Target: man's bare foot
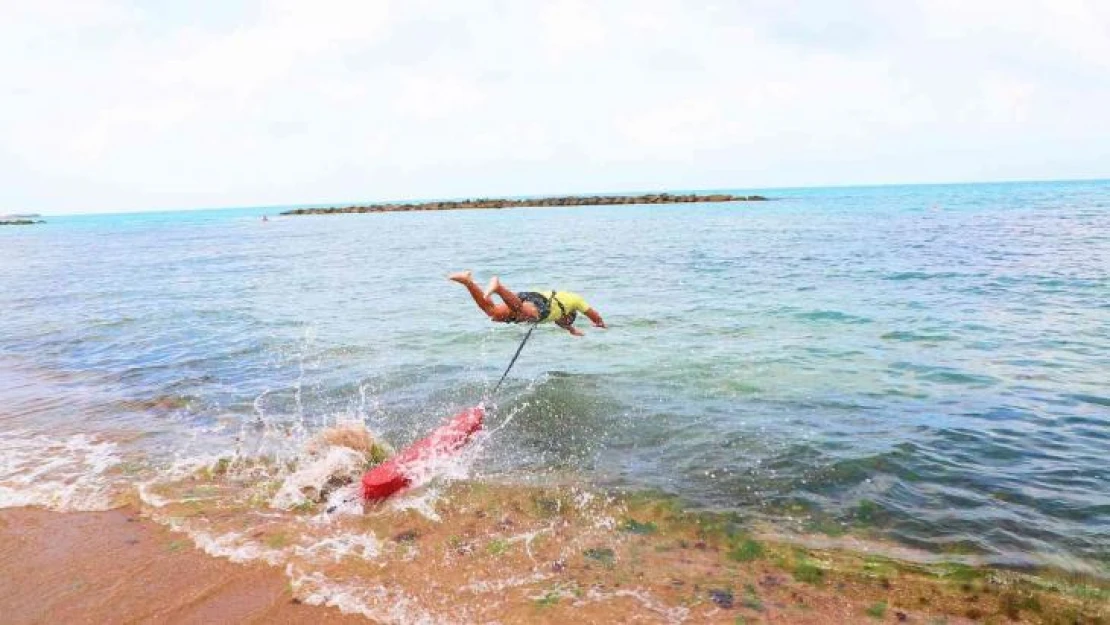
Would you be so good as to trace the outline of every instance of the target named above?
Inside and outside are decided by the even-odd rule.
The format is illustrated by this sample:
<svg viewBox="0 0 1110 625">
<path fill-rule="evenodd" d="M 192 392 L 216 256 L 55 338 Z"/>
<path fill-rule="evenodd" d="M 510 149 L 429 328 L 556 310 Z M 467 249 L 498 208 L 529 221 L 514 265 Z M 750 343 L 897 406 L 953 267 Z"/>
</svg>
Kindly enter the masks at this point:
<svg viewBox="0 0 1110 625">
<path fill-rule="evenodd" d="M 450 280 L 464 284 L 472 281 L 472 272 L 468 270 L 453 273 L 448 276 Z"/>
<path fill-rule="evenodd" d="M 486 297 L 488 298 L 496 291 L 502 286 L 497 276 L 493 276 L 487 286 L 485 293 Z"/>
</svg>

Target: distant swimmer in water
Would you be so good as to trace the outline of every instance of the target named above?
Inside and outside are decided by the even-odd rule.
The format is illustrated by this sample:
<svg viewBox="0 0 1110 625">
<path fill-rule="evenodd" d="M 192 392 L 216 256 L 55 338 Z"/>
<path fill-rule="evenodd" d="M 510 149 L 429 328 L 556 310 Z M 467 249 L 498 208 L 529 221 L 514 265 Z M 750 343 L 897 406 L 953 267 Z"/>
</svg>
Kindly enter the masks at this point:
<svg viewBox="0 0 1110 625">
<path fill-rule="evenodd" d="M 514 293 L 505 287 L 495 275 L 484 293 L 474 280 L 469 270 L 448 275 L 449 279 L 465 286 L 480 309 L 496 322 L 517 323 L 552 322 L 576 336 L 585 334 L 573 326 L 579 312 L 589 318 L 596 328 L 607 328 L 600 314 L 588 305 L 580 295 L 568 291 L 522 292 Z M 495 303 L 491 297 L 495 292 L 505 303 Z"/>
</svg>

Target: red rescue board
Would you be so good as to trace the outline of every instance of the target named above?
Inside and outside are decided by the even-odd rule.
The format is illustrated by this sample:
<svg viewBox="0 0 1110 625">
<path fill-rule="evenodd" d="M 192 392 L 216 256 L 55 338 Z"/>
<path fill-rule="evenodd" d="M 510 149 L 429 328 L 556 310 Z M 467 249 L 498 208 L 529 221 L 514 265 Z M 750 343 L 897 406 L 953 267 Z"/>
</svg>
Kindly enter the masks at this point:
<svg viewBox="0 0 1110 625">
<path fill-rule="evenodd" d="M 485 411 L 483 406 L 479 405 L 459 413 L 446 423 L 435 430 L 428 436 L 414 443 L 392 458 L 378 465 L 365 473 L 362 479 L 363 495 L 366 500 L 383 499 L 392 495 L 410 484 L 414 466 L 438 456 L 456 451 L 468 442 L 472 435 L 482 427 Z"/>
</svg>

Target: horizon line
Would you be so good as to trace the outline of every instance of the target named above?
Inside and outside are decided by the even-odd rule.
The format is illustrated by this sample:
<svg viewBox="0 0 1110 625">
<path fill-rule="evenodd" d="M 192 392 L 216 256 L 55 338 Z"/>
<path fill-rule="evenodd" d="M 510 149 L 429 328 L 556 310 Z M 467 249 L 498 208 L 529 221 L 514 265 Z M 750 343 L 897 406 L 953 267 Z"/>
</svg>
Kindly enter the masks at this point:
<svg viewBox="0 0 1110 625">
<path fill-rule="evenodd" d="M 352 200 L 316 202 L 296 202 L 285 204 L 218 206 L 183 208 L 145 208 L 133 210 L 117 210 L 61 213 L 22 211 L 17 214 L 29 214 L 41 217 L 56 217 L 102 215 L 128 215 L 160 213 L 244 210 L 283 209 L 294 207 L 312 208 L 317 207 L 337 207 L 379 204 L 402 204 L 444 201 L 461 201 L 469 199 L 534 199 L 558 197 L 583 197 L 609 195 L 626 196 L 682 192 L 687 193 L 702 193 L 745 190 L 752 191 L 790 191 L 824 189 L 903 187 L 956 186 L 1007 184 L 1088 183 L 1110 181 L 1110 177 L 1089 178 L 1031 179 L 895 183 L 875 183 L 779 186 L 771 187 L 724 187 L 688 188 L 647 191 L 597 191 L 562 193 L 543 193 L 519 195 L 506 195 L 490 194 L 463 196 L 448 198 L 417 198 L 382 200 Z"/>
</svg>

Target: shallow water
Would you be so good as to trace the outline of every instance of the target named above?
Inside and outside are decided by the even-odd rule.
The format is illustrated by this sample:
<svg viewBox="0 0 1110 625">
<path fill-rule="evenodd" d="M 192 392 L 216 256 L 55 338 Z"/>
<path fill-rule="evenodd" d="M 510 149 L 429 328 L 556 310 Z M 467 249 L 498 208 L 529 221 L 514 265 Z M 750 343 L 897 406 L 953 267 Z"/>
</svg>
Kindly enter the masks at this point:
<svg viewBox="0 0 1110 625">
<path fill-rule="evenodd" d="M 45 225 L 0 231 L 0 447 L 23 454 L 0 465 L 0 505 L 93 506 L 106 481 L 129 479 L 111 466 L 160 466 L 236 454 L 296 454 L 306 436 L 337 421 L 359 419 L 396 446 L 415 439 L 459 407 L 476 403 L 495 382 L 523 335 L 523 328 L 490 325 L 446 272 L 471 267 L 482 281 L 497 272 L 512 289 L 556 287 L 581 292 L 613 327 L 578 340 L 548 326 L 536 330 L 502 392 L 490 435 L 470 469 L 472 479 L 565 480 L 673 493 L 692 506 L 733 511 L 802 529 L 865 526 L 906 544 L 940 552 L 979 553 L 999 563 L 1106 568 L 1110 526 L 1110 182 L 1084 182 L 756 191 L 777 199 L 766 203 L 458 211 L 276 218 L 272 209 L 53 218 Z M 22 482 L 35 455 L 73 455 L 47 478 L 74 489 L 65 504 Z"/>
</svg>

